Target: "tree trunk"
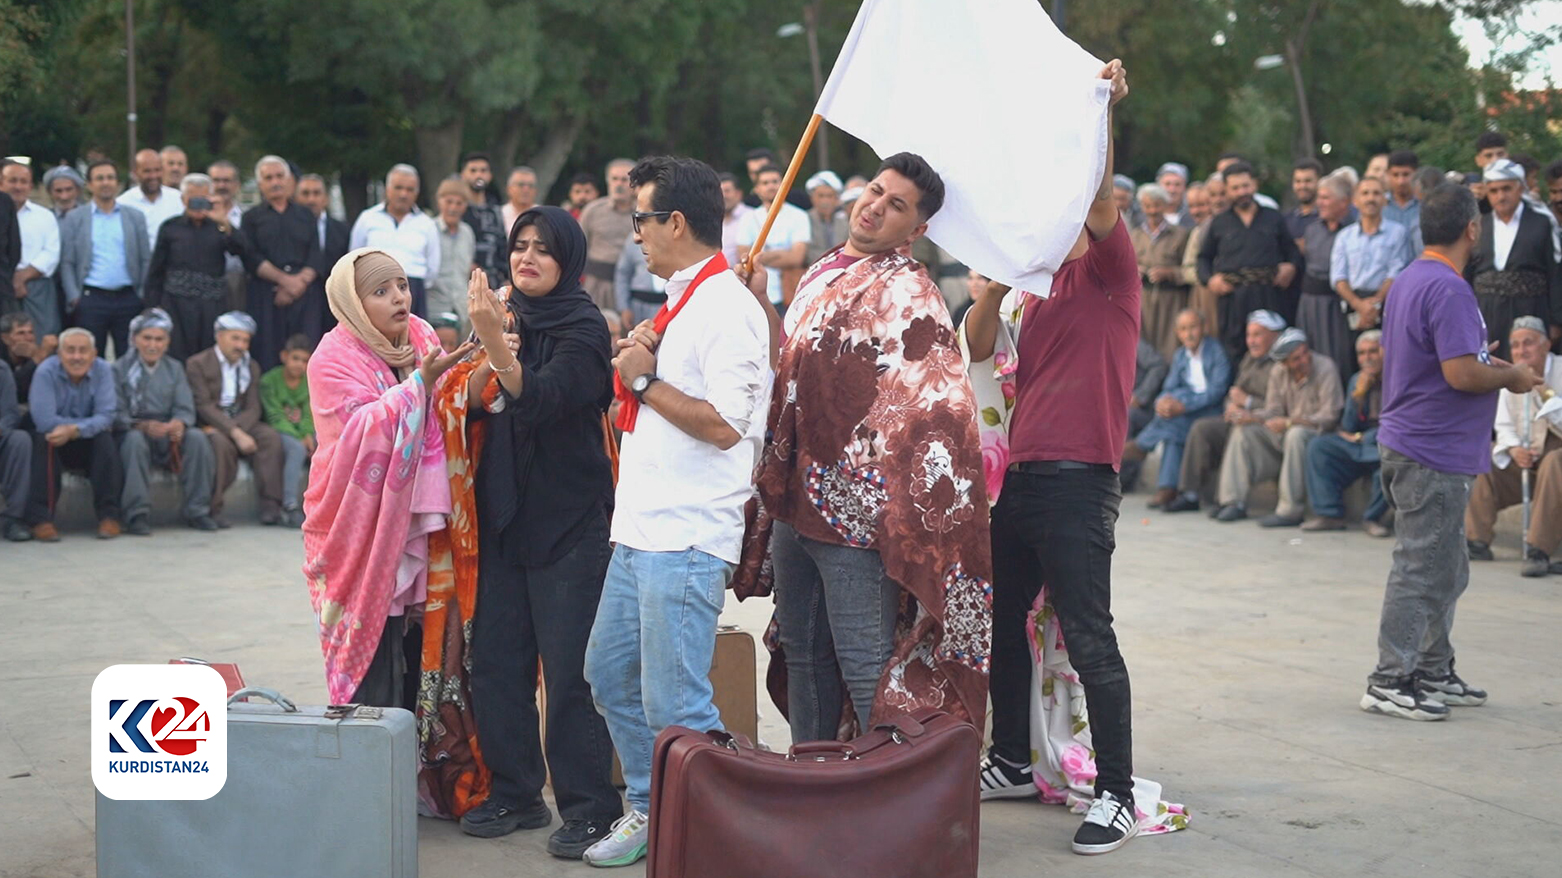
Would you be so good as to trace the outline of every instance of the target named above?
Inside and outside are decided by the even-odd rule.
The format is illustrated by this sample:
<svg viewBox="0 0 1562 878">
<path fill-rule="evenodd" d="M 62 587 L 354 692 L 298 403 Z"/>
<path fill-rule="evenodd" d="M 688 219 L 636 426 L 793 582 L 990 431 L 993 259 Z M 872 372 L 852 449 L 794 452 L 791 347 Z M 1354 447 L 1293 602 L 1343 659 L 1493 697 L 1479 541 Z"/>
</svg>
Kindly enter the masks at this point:
<svg viewBox="0 0 1562 878">
<path fill-rule="evenodd" d="M 223 156 L 223 129 L 229 114 L 223 107 L 213 105 L 208 111 L 207 121 L 205 133 L 205 143 L 209 156 Z"/>
<path fill-rule="evenodd" d="M 354 223 L 358 215 L 369 206 L 368 191 L 370 176 L 368 171 L 361 169 L 344 169 L 339 176 L 346 224 L 350 226 Z"/>
<path fill-rule="evenodd" d="M 1295 150 L 1297 158 L 1312 158 L 1316 156 L 1316 138 L 1302 70 L 1302 61 L 1310 29 L 1316 18 L 1322 0 L 1311 0 L 1301 24 L 1292 37 L 1286 39 L 1284 45 L 1287 66 L 1291 73 L 1296 96 L 1299 127 Z"/>
<path fill-rule="evenodd" d="M 546 137 L 538 150 L 530 157 L 529 164 L 537 173 L 539 200 L 544 201 L 556 181 L 584 126 L 586 118 L 582 115 L 574 115 L 560 123 L 551 126 Z"/>
<path fill-rule="evenodd" d="M 495 143 L 491 151 L 492 169 L 498 190 L 503 197 L 510 169 L 515 166 L 516 158 L 522 135 L 529 126 L 528 114 L 521 108 L 517 108 L 503 115 Z"/>
<path fill-rule="evenodd" d="M 821 4 L 820 0 L 813 0 L 803 10 L 810 61 L 810 67 L 814 90 L 813 96 L 816 102 L 822 93 L 824 85 L 818 41 L 818 26 Z M 828 127 L 822 126 L 816 139 L 818 167 L 821 171 L 831 168 Z"/>
<path fill-rule="evenodd" d="M 421 176 L 420 202 L 431 205 L 435 202 L 434 195 L 441 180 L 456 172 L 464 130 L 464 114 L 458 113 L 449 123 L 435 127 L 418 127 L 414 132 Z"/>
</svg>

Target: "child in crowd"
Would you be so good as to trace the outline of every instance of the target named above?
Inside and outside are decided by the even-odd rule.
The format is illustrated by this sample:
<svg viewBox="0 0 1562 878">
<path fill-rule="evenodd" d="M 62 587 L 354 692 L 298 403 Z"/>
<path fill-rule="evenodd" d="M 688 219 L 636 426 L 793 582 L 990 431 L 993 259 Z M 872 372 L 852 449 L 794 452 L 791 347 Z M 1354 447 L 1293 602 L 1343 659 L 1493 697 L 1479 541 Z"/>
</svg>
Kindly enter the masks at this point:
<svg viewBox="0 0 1562 878">
<path fill-rule="evenodd" d="M 461 321 L 460 316 L 454 312 L 441 312 L 433 315 L 428 319 L 438 338 L 444 351 L 454 351 L 463 340 Z"/>
<path fill-rule="evenodd" d="M 283 523 L 290 527 L 299 527 L 303 521 L 301 505 L 305 467 L 316 448 L 316 443 L 306 372 L 313 345 L 306 335 L 296 334 L 286 340 L 281 356 L 281 365 L 270 369 L 261 377 L 260 394 L 265 420 L 280 434 L 284 452 L 283 481 Z"/>
</svg>

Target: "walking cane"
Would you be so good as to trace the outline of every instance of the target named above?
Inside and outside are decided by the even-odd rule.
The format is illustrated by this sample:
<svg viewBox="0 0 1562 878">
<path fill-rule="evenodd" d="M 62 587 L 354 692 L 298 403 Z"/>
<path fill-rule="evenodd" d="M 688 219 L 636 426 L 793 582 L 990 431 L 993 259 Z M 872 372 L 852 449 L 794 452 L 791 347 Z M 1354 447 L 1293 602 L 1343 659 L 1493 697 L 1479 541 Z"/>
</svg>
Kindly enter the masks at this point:
<svg viewBox="0 0 1562 878">
<path fill-rule="evenodd" d="M 1527 539 L 1531 515 L 1531 487 L 1530 468 L 1526 467 L 1521 469 L 1522 507 L 1522 518 L 1523 538 L 1521 544 L 1521 557 L 1527 560 L 1529 553 L 1529 545 Z M 1525 425 L 1524 440 L 1527 446 L 1531 441 L 1533 423 L 1531 411 L 1533 393 L 1526 393 L 1524 400 L 1524 421 Z"/>
</svg>

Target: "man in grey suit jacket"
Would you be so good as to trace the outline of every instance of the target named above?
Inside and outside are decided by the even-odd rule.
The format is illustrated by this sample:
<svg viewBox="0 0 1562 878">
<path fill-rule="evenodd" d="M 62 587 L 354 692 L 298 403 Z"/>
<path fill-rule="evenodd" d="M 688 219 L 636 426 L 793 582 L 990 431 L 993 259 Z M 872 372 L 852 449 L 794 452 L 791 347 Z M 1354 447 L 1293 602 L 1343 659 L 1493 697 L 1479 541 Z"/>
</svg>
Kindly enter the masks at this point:
<svg viewBox="0 0 1562 878">
<path fill-rule="evenodd" d="M 119 186 L 115 164 L 101 159 L 88 167 L 88 185 L 93 201 L 75 208 L 60 221 L 61 255 L 59 274 L 65 294 L 67 310 L 74 313 L 76 324 L 92 332 L 100 356 L 106 356 L 106 343 L 112 335 L 116 357 L 129 351 L 129 323 L 143 308 L 140 292 L 149 261 L 145 215 L 134 208 L 116 203 Z"/>
</svg>

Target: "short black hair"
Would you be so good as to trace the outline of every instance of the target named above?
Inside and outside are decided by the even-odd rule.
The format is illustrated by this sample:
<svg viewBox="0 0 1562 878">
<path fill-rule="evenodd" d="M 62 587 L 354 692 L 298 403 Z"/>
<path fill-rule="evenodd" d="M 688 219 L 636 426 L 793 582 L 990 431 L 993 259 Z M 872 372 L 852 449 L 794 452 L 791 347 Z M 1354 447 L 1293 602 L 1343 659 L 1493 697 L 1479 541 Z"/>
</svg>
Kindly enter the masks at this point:
<svg viewBox="0 0 1562 878">
<path fill-rule="evenodd" d="M 1480 134 L 1476 140 L 1476 151 L 1478 152 L 1493 148 L 1506 148 L 1508 145 L 1508 139 L 1502 133 L 1495 131 L 1487 131 Z"/>
<path fill-rule="evenodd" d="M 1458 241 L 1470 224 L 1479 214 L 1478 204 L 1473 194 L 1466 186 L 1450 183 L 1442 183 L 1426 195 L 1421 204 L 1420 221 L 1423 243 L 1428 246 L 1447 246 Z"/>
<path fill-rule="evenodd" d="M 471 151 L 462 155 L 458 163 L 457 171 L 464 170 L 467 165 L 474 161 L 482 161 L 488 164 L 491 170 L 493 164 L 488 154 L 480 151 Z"/>
<path fill-rule="evenodd" d="M 1424 193 L 1428 193 L 1438 185 L 1446 181 L 1444 170 L 1435 166 L 1419 166 L 1412 178 L 1412 185 Z"/>
<path fill-rule="evenodd" d="M 596 186 L 596 178 L 588 172 L 578 172 L 570 180 L 570 186 L 583 185 L 589 185 Z"/>
<path fill-rule="evenodd" d="M 1538 172 L 1540 168 L 1539 162 L 1532 156 L 1528 154 L 1516 154 L 1510 157 L 1511 160 L 1522 167 L 1525 175 Z"/>
<path fill-rule="evenodd" d="M 1390 153 L 1388 159 L 1388 168 L 1403 167 L 1407 167 L 1413 170 L 1419 168 L 1419 159 L 1416 153 L 1407 149 L 1400 149 Z"/>
<path fill-rule="evenodd" d="M 718 183 L 733 183 L 734 185 L 738 185 L 738 179 L 732 172 L 720 172 L 718 175 Z"/>
<path fill-rule="evenodd" d="M 1227 151 L 1220 154 L 1217 158 L 1217 163 L 1229 159 L 1240 161 L 1245 161 L 1244 157 L 1241 153 L 1233 151 Z"/>
<path fill-rule="evenodd" d="M 769 163 L 756 170 L 753 175 L 755 179 L 767 173 L 775 173 L 784 176 L 783 170 L 777 165 L 773 163 Z"/>
<path fill-rule="evenodd" d="M 1229 180 L 1230 176 L 1246 174 L 1256 180 L 1257 176 L 1256 171 L 1252 165 L 1245 160 L 1239 159 L 1226 168 L 1222 173 L 1222 180 Z"/>
<path fill-rule="evenodd" d="M 302 333 L 295 333 L 287 338 L 283 345 L 282 352 L 285 353 L 292 351 L 299 350 L 312 354 L 314 350 L 315 345 L 308 336 Z"/>
<path fill-rule="evenodd" d="M 885 158 L 874 175 L 876 176 L 886 170 L 893 170 L 907 178 L 916 186 L 920 195 L 917 206 L 919 216 L 925 222 L 938 212 L 941 208 L 945 198 L 945 186 L 940 176 L 921 156 L 910 152 L 901 152 Z"/>
<path fill-rule="evenodd" d="M 10 334 L 13 330 L 22 325 L 35 326 L 33 318 L 27 313 L 23 311 L 14 311 L 0 316 L 0 335 Z"/>
<path fill-rule="evenodd" d="M 722 222 L 726 211 L 717 174 L 711 166 L 697 159 L 671 156 L 650 156 L 639 161 L 630 172 L 630 184 L 637 189 L 648 184 L 655 186 L 650 207 L 658 211 L 676 211 L 682 213 L 695 240 L 705 245 L 719 248 L 722 244 Z"/>
<path fill-rule="evenodd" d="M 749 150 L 745 156 L 745 162 L 754 161 L 763 159 L 773 163 L 776 159 L 776 155 L 771 149 L 762 147 Z"/>
<path fill-rule="evenodd" d="M 1547 181 L 1554 181 L 1562 178 L 1562 158 L 1548 164 L 1543 171 L 1544 176 Z"/>
<path fill-rule="evenodd" d="M 1305 158 L 1296 162 L 1293 167 L 1293 172 L 1300 170 L 1309 170 L 1322 177 L 1323 167 L 1321 163 L 1315 159 L 1311 158 Z"/>
<path fill-rule="evenodd" d="M 115 171 L 116 179 L 118 175 L 117 165 L 111 160 L 106 158 L 99 158 L 88 163 L 85 174 L 85 179 L 90 182 L 92 176 L 92 172 L 98 167 L 103 166 L 108 166 Z"/>
</svg>

